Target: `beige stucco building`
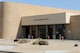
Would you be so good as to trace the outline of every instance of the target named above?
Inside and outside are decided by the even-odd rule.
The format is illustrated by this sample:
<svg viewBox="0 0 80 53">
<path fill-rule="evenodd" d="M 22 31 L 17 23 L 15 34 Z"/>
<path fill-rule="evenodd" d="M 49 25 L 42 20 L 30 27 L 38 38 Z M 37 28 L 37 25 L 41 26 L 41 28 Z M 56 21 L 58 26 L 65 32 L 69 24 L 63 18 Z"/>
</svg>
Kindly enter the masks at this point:
<svg viewBox="0 0 80 53">
<path fill-rule="evenodd" d="M 0 38 L 7 39 L 13 39 L 13 40 L 17 38 L 29 38 L 29 35 L 32 36 L 34 37 L 32 38 L 36 38 L 40 37 L 44 39 L 48 39 L 47 38 L 49 35 L 50 39 L 53 39 L 55 37 L 57 39 L 59 38 L 59 34 L 63 35 L 65 38 L 66 39 L 80 39 L 80 11 L 70 10 L 63 9 L 53 8 L 48 7 L 36 6 L 27 4 L 23 4 L 10 2 L 0 2 Z"/>
</svg>

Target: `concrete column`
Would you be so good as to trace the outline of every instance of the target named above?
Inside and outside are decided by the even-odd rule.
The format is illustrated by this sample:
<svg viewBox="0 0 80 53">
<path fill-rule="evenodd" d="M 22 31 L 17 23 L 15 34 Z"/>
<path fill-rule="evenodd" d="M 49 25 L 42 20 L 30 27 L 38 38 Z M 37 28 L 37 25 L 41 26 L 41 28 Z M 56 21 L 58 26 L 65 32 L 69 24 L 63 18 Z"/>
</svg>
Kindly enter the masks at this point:
<svg viewBox="0 0 80 53">
<path fill-rule="evenodd" d="M 53 39 L 56 39 L 56 25 L 53 25 Z"/>
</svg>

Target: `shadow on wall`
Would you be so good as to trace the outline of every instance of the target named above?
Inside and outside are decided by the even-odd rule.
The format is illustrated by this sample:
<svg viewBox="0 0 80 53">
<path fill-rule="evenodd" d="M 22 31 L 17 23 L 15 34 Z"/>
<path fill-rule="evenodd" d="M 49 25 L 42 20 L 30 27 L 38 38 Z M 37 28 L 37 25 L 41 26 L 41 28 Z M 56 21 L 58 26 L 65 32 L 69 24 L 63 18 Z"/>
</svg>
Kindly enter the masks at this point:
<svg viewBox="0 0 80 53">
<path fill-rule="evenodd" d="M 24 29 L 21 25 L 21 23 L 22 19 L 21 19 L 18 29 L 17 36 L 16 34 L 16 39 L 23 38 L 24 38 L 25 32 L 24 34 Z"/>
</svg>

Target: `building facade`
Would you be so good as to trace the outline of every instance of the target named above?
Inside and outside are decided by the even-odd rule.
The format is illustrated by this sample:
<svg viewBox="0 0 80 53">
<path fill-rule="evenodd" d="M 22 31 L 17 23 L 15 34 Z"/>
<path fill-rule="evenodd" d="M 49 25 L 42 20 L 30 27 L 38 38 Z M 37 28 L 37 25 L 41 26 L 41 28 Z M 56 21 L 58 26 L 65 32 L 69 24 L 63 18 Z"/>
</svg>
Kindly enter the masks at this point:
<svg viewBox="0 0 80 53">
<path fill-rule="evenodd" d="M 37 38 L 40 37 L 44 39 L 47 39 L 49 35 L 50 40 L 51 38 L 52 40 L 54 35 L 55 35 L 55 39 L 58 39 L 59 38 L 59 34 L 60 34 L 66 38 L 64 39 L 80 39 L 80 28 L 79 30 L 80 24 L 80 11 L 71 10 L 61 9 L 54 8 L 44 7 L 31 5 L 27 4 L 23 4 L 10 2 L 0 2 L 0 38 L 5 39 L 13 39 L 13 40 L 17 38 L 28 38 L 29 34 L 31 36 L 33 36 L 33 38 Z"/>
</svg>

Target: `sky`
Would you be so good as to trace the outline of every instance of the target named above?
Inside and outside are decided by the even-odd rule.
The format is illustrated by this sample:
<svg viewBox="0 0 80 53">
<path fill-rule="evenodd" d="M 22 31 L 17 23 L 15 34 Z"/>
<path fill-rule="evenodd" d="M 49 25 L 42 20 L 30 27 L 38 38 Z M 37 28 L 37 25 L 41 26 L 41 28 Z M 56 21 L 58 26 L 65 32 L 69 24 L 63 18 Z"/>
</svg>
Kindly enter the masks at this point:
<svg viewBox="0 0 80 53">
<path fill-rule="evenodd" d="M 1 1 L 14 2 L 23 3 L 35 5 L 41 6 L 45 6 L 55 8 L 60 8 L 65 9 L 76 10 L 80 10 L 80 0 L 0 0 Z"/>
</svg>

